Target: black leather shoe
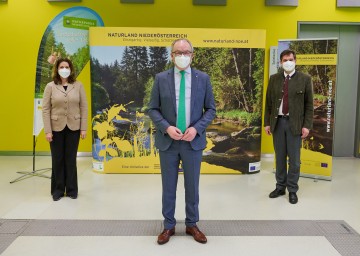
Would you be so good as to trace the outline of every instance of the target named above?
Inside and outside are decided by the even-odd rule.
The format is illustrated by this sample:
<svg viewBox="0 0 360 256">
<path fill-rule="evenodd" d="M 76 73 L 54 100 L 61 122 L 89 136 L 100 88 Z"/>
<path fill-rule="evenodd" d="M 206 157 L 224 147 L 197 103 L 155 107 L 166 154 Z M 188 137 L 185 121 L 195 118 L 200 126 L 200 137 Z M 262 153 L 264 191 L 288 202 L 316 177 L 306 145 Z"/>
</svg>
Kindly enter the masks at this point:
<svg viewBox="0 0 360 256">
<path fill-rule="evenodd" d="M 285 195 L 285 190 L 281 190 L 276 188 L 276 189 L 269 194 L 269 197 L 272 198 L 276 198 L 280 196 Z"/>
<path fill-rule="evenodd" d="M 62 197 L 63 196 L 53 196 L 53 201 L 59 201 Z"/>
<path fill-rule="evenodd" d="M 296 204 L 298 202 L 298 198 L 295 192 L 289 192 L 289 202 L 292 204 Z"/>
</svg>

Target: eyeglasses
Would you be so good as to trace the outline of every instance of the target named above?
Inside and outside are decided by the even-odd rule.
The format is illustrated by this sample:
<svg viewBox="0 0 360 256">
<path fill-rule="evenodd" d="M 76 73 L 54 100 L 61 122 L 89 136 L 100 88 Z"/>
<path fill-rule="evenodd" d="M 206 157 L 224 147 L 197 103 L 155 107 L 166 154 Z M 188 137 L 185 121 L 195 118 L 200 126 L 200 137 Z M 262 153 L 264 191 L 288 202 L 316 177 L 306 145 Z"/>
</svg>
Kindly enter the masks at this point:
<svg viewBox="0 0 360 256">
<path fill-rule="evenodd" d="M 180 56 L 182 55 L 187 56 L 191 56 L 192 54 L 192 52 L 190 51 L 180 52 L 182 51 L 175 51 L 171 53 L 175 54 L 175 56 Z"/>
</svg>

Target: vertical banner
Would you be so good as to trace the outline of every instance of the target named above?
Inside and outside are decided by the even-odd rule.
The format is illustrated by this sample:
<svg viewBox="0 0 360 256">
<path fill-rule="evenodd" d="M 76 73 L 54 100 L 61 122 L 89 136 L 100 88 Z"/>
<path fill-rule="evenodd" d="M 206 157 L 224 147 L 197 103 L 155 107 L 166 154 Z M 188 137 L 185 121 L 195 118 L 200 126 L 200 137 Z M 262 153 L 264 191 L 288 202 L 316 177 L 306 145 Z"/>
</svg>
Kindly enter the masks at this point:
<svg viewBox="0 0 360 256">
<path fill-rule="evenodd" d="M 179 28 L 90 28 L 89 42 L 91 59 L 93 144 L 93 168 L 95 172 L 112 173 L 160 173 L 159 155 L 154 145 L 155 128 L 146 113 L 155 75 L 172 67 L 169 57 L 171 43 L 177 38 L 187 38 L 193 43 L 195 55 L 192 67 L 205 72 L 210 75 L 217 107 L 217 117 L 207 130 L 207 147 L 204 151 L 202 166 L 202 173 L 253 173 L 260 171 L 262 93 L 263 89 L 265 30 L 207 29 Z"/>
<path fill-rule="evenodd" d="M 41 41 L 37 60 L 35 90 L 33 129 L 33 135 L 37 136 L 43 128 L 42 111 L 42 104 L 43 92 L 46 84 L 52 81 L 52 69 L 57 58 L 62 57 L 67 57 L 72 60 L 76 73 L 77 77 L 90 59 L 89 54 L 88 36 L 89 27 L 96 26 L 104 26 L 103 22 L 99 15 L 91 9 L 84 7 L 74 7 L 63 11 L 52 20 L 45 31 Z"/>
<path fill-rule="evenodd" d="M 280 64 L 279 63 L 279 57 L 278 50 L 278 46 L 270 46 L 269 64 L 269 79 L 270 77 L 270 76 L 278 72 Z"/>
<path fill-rule="evenodd" d="M 326 39 L 310 39 L 288 40 L 279 40 L 278 49 L 279 58 L 281 52 L 286 49 L 293 49 L 296 53 L 296 70 L 309 74 L 312 78 L 314 94 L 314 111 L 313 128 L 307 138 L 303 140 L 301 152 L 301 175 L 317 178 L 331 180 L 332 168 L 333 142 L 334 120 L 335 96 L 337 62 L 338 40 L 333 38 Z"/>
</svg>

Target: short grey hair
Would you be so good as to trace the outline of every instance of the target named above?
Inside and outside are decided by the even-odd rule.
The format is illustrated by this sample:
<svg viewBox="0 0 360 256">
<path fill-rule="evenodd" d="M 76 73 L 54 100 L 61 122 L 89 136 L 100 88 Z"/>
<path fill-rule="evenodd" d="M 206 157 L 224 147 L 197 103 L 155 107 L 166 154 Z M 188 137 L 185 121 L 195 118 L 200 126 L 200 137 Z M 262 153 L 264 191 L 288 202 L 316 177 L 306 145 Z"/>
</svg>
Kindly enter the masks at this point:
<svg viewBox="0 0 360 256">
<path fill-rule="evenodd" d="M 173 52 L 173 48 L 176 43 L 180 41 L 184 41 L 188 43 L 189 44 L 191 48 L 191 52 L 195 51 L 194 50 L 192 44 L 188 39 L 184 38 L 181 38 L 174 40 L 171 45 L 171 53 Z"/>
</svg>

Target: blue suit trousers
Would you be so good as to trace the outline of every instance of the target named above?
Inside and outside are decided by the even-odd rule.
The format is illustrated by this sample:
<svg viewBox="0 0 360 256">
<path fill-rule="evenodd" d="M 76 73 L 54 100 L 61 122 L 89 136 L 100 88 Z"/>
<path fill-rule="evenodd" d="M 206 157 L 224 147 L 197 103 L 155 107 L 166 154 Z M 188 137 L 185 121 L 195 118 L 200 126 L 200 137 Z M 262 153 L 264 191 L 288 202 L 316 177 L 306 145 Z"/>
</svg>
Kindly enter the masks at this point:
<svg viewBox="0 0 360 256">
<path fill-rule="evenodd" d="M 198 208 L 199 202 L 199 186 L 200 170 L 202 158 L 202 150 L 193 150 L 189 142 L 185 141 L 173 141 L 169 148 L 164 151 L 160 151 L 160 159 L 162 182 L 163 191 L 162 192 L 162 213 L 164 217 L 164 229 L 172 229 L 176 224 L 175 214 L 176 196 L 179 168 L 180 161 L 181 160 L 184 177 L 186 212 L 185 226 L 194 226 L 199 220 L 199 212 Z"/>
</svg>

